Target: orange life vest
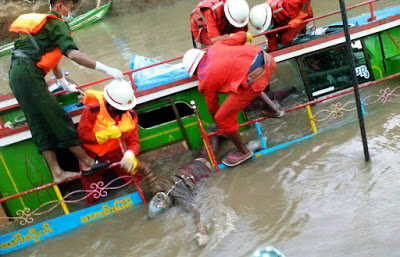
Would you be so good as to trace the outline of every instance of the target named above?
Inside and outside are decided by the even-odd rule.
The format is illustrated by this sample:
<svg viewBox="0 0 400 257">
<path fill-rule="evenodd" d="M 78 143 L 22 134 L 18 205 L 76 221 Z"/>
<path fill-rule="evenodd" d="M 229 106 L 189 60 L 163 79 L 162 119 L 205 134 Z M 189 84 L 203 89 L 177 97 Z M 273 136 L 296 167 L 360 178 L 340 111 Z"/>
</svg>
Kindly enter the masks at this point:
<svg viewBox="0 0 400 257">
<path fill-rule="evenodd" d="M 224 30 L 226 21 L 224 13 L 224 4 L 227 0 L 204 0 L 198 4 L 196 8 L 192 11 L 191 18 L 195 20 L 195 21 L 198 26 L 197 28 L 200 36 L 203 29 L 206 29 L 207 25 L 205 17 L 202 12 L 205 9 L 211 9 L 212 11 L 212 15 L 217 24 L 218 29 L 219 31 L 223 31 Z"/>
<path fill-rule="evenodd" d="M 130 132 L 136 128 L 137 124 L 137 119 L 133 119 L 130 111 L 126 111 L 121 117 L 120 121 L 118 123 L 111 117 L 106 108 L 104 96 L 102 91 L 92 90 L 87 90 L 81 102 L 86 105 L 95 102 L 99 103 L 100 110 L 98 114 L 96 119 L 95 124 L 92 130 L 94 134 L 98 131 L 106 129 L 113 126 L 117 126 L 122 133 L 122 138 L 129 136 Z M 84 147 L 95 153 L 100 157 L 106 154 L 119 148 L 119 143 L 118 139 L 111 139 L 106 142 L 102 144 L 83 144 Z"/>
<path fill-rule="evenodd" d="M 54 15 L 50 14 L 28 13 L 30 14 L 25 14 L 18 17 L 11 25 L 9 30 L 10 32 L 23 33 L 28 34 L 32 42 L 36 49 L 37 50 L 33 53 L 37 53 L 41 50 L 32 35 L 38 33 L 44 25 L 48 18 L 58 19 L 64 22 L 64 20 L 59 18 Z M 41 58 L 41 60 L 36 65 L 43 70 L 46 74 L 54 68 L 62 58 L 62 52 L 57 48 L 52 51 L 45 53 Z"/>
</svg>

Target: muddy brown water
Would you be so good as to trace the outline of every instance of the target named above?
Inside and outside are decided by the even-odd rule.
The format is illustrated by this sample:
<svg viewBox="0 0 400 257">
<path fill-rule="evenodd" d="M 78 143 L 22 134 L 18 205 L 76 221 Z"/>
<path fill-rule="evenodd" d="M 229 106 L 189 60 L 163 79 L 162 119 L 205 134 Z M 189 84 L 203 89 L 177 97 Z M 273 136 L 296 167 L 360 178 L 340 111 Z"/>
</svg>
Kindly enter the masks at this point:
<svg viewBox="0 0 400 257">
<path fill-rule="evenodd" d="M 366 110 L 366 125 L 372 161 L 365 163 L 363 153 L 358 124 L 355 120 L 311 138 L 219 174 L 215 174 L 201 182 L 196 202 L 203 214 L 207 218 L 211 241 L 206 247 L 198 248 L 192 239 L 195 229 L 192 216 L 177 208 L 154 220 L 147 219 L 145 206 L 139 206 L 87 225 L 73 231 L 9 255 L 12 256 L 249 256 L 259 246 L 272 245 L 282 251 L 287 257 L 370 256 L 400 257 L 399 187 L 400 183 L 399 153 L 400 149 L 400 100 L 394 96 L 391 103 L 369 106 Z M 198 1 L 178 1 L 173 6 L 155 8 L 150 11 L 130 16 L 109 17 L 98 23 L 74 33 L 78 45 L 83 52 L 108 65 L 127 70 L 132 53 L 163 60 L 183 54 L 191 45 L 188 27 L 188 15 Z M 304 112 L 290 114 L 279 120 L 268 121 L 262 124 L 271 145 L 295 138 L 309 131 L 308 123 L 298 119 Z M 102 74 L 80 67 L 64 59 L 62 64 L 80 84 L 102 78 Z M 178 158 L 159 160 L 157 168 L 172 171 L 189 161 L 191 154 L 185 154 Z M 313 1 L 314 12 L 318 15 L 336 10 L 340 7 L 336 0 Z M 1 57 L 0 62 L 0 89 L 2 93 L 10 92 L 7 84 L 8 62 L 7 57 Z M 382 8 L 400 3 L 386 0 L 378 3 L 376 8 Z M 320 26 L 338 20 L 339 15 L 316 23 Z M 400 81 L 395 80 L 382 85 L 395 88 Z M 364 8 L 348 15 L 352 16 L 369 10 Z M 361 1 L 345 1 L 348 6 Z M 353 112 L 350 120 L 357 118 Z M 257 1 L 249 1 L 251 7 Z M 333 127 L 338 121 L 332 121 Z"/>
</svg>

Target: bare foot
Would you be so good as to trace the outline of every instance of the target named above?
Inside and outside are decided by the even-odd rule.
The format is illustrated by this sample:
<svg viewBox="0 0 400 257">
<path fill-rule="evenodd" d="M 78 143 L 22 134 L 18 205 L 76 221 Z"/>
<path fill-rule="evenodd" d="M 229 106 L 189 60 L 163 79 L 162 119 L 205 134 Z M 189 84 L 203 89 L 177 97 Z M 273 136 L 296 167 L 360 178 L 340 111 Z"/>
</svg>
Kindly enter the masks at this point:
<svg viewBox="0 0 400 257">
<path fill-rule="evenodd" d="M 82 171 L 89 171 L 92 167 L 95 161 L 93 160 L 95 159 L 90 159 L 90 160 L 85 162 L 84 164 L 84 162 L 80 162 L 81 167 Z"/>
<path fill-rule="evenodd" d="M 58 176 L 54 176 L 54 183 L 60 183 L 68 179 L 76 177 L 80 175 L 80 173 L 75 172 L 71 172 L 66 171 L 62 172 L 58 174 L 56 175 Z"/>
<path fill-rule="evenodd" d="M 280 111 L 276 113 L 271 113 L 267 111 L 262 111 L 261 114 L 261 116 L 266 116 L 270 118 L 279 118 L 283 117 L 285 113 L 284 111 Z"/>
</svg>

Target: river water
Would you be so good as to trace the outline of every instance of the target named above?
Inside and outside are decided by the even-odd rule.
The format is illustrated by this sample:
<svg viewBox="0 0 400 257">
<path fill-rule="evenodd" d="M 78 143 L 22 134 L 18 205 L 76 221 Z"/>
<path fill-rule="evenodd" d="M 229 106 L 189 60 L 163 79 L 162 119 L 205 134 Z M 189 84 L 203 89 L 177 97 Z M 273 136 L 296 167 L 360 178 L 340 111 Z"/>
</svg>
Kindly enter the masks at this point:
<svg viewBox="0 0 400 257">
<path fill-rule="evenodd" d="M 192 216 L 175 207 L 166 214 L 154 220 L 149 220 L 146 215 L 146 207 L 140 206 L 90 224 L 79 229 L 20 251 L 10 256 L 248 256 L 259 246 L 273 245 L 288 257 L 378 256 L 393 257 L 400 256 L 399 188 L 400 184 L 399 154 L 400 148 L 400 100 L 395 98 L 391 103 L 367 108 L 366 125 L 372 161 L 365 163 L 363 154 L 358 122 L 352 122 L 304 141 L 211 177 L 200 183 L 199 192 L 196 201 L 208 222 L 211 241 L 206 247 L 198 248 L 193 239 L 194 227 Z M 181 55 L 191 47 L 188 16 L 198 1 L 177 1 L 173 6 L 163 6 L 130 16 L 109 17 L 98 23 L 73 33 L 78 45 L 83 52 L 110 66 L 128 70 L 129 61 L 133 53 L 162 60 Z M 291 134 L 281 135 L 280 131 L 291 131 L 295 133 L 300 124 L 294 114 L 273 121 L 273 128 L 267 132 L 271 140 L 292 138 Z M 79 67 L 64 59 L 62 65 L 73 74 L 74 80 L 84 83 L 103 78 L 102 74 Z M 337 1 L 329 0 L 313 1 L 314 14 L 319 15 L 339 9 Z M 8 61 L 3 56 L 0 60 L 1 93 L 9 92 L 7 81 Z M 172 170 L 189 161 L 189 155 L 184 155 L 179 159 L 160 161 L 159 167 Z M 396 1 L 384 0 L 375 5 L 379 9 L 400 3 Z M 335 16 L 316 23 L 319 26 L 337 21 L 340 16 Z M 350 17 L 365 12 L 367 8 L 350 13 Z M 400 80 L 384 83 L 393 88 Z M 348 6 L 361 1 L 345 1 Z M 251 7 L 257 1 L 249 1 Z"/>
</svg>

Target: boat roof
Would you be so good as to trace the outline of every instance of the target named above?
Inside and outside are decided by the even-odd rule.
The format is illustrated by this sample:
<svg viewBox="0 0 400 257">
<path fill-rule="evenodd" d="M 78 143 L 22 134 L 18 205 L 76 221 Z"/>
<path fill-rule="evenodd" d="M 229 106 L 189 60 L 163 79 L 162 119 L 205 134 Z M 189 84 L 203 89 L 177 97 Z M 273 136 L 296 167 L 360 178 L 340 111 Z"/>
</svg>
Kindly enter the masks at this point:
<svg viewBox="0 0 400 257">
<path fill-rule="evenodd" d="M 400 14 L 400 5 L 396 6 L 374 11 L 374 15 L 376 16 L 377 20 L 383 20 L 389 17 L 394 16 Z M 351 24 L 355 24 L 356 26 L 360 26 L 365 25 L 369 23 L 371 23 L 367 21 L 371 18 L 371 14 L 368 12 L 349 19 L 348 18 L 348 23 Z M 344 23 L 341 21 L 336 23 L 330 24 L 333 25 L 341 25 Z"/>
</svg>

